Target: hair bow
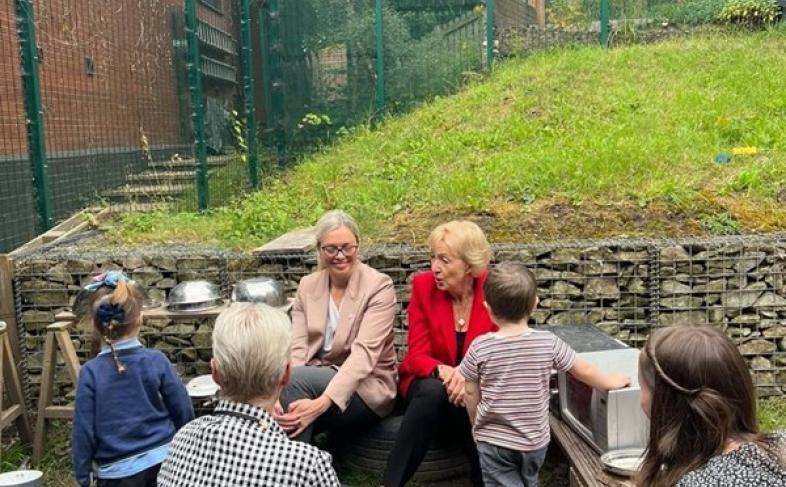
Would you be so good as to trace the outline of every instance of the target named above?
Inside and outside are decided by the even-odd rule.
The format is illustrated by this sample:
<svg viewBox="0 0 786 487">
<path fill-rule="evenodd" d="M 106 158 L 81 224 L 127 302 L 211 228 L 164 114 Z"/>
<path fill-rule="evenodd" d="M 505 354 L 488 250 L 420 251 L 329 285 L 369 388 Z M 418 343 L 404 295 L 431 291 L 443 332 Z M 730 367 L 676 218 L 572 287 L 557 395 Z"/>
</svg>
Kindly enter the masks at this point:
<svg viewBox="0 0 786 487">
<path fill-rule="evenodd" d="M 106 287 L 115 288 L 119 282 L 129 280 L 125 273 L 118 271 L 108 271 L 93 278 L 93 282 L 85 286 L 85 289 L 89 291 L 94 291 L 105 285 Z"/>
<path fill-rule="evenodd" d="M 99 305 L 96 312 L 100 322 L 103 325 L 108 325 L 113 322 L 123 323 L 125 319 L 125 311 L 119 304 L 115 304 L 106 302 Z"/>
</svg>

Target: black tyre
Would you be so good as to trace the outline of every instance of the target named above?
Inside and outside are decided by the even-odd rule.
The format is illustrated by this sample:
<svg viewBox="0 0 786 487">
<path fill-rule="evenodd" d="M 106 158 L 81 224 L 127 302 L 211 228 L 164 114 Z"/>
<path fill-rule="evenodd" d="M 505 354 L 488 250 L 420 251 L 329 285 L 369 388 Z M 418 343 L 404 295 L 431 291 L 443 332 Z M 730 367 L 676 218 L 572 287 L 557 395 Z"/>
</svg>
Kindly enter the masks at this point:
<svg viewBox="0 0 786 487">
<path fill-rule="evenodd" d="M 388 457 L 394 445 L 402 419 L 402 416 L 391 416 L 381 421 L 362 435 L 356 438 L 346 446 L 343 458 L 351 467 L 373 474 L 379 474 L 385 470 Z M 468 461 L 460 448 L 446 445 L 444 441 L 436 440 L 430 447 L 413 480 L 420 482 L 433 482 L 454 479 L 458 477 L 468 475 L 470 469 Z"/>
</svg>

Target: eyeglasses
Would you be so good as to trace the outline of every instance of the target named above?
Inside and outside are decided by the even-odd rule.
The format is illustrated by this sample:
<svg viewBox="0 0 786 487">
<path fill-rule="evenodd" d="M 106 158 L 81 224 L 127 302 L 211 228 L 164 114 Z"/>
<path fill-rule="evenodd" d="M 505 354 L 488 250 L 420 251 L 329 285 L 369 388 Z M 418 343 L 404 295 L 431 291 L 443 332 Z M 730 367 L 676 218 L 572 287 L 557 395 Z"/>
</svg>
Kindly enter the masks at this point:
<svg viewBox="0 0 786 487">
<path fill-rule="evenodd" d="M 336 257 L 340 251 L 345 257 L 350 257 L 354 255 L 358 249 L 358 245 L 354 244 L 349 244 L 340 246 L 328 245 L 320 247 L 321 251 L 330 257 Z"/>
</svg>

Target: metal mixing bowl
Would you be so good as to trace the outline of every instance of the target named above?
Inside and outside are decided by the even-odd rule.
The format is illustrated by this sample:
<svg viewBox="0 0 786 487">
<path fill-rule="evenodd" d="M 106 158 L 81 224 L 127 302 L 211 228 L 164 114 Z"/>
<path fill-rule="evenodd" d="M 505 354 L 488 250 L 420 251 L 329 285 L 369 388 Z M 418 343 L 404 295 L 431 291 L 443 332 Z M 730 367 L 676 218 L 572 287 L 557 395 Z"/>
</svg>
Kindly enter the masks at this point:
<svg viewBox="0 0 786 487">
<path fill-rule="evenodd" d="M 198 281 L 185 281 L 178 284 L 171 290 L 167 299 L 168 309 L 176 311 L 203 311 L 223 304 L 223 300 L 218 286 L 207 281 L 202 280 Z"/>
<path fill-rule="evenodd" d="M 265 277 L 259 277 L 241 281 L 236 284 L 232 293 L 232 301 L 241 302 L 263 303 L 275 307 L 282 307 L 286 302 L 283 284 L 279 281 Z"/>
</svg>

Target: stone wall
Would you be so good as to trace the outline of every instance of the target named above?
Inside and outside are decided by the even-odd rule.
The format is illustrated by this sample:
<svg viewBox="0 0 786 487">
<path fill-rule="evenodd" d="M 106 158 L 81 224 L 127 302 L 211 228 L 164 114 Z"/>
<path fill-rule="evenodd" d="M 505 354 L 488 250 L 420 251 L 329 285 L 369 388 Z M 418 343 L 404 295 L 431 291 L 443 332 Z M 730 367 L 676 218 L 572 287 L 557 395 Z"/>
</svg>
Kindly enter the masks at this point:
<svg viewBox="0 0 786 487">
<path fill-rule="evenodd" d="M 723 328 L 733 338 L 751 366 L 760 397 L 786 394 L 786 236 L 773 236 L 673 242 L 651 241 L 580 242 L 555 244 L 505 246 L 495 248 L 495 261 L 509 260 L 522 261 L 533 268 L 539 281 L 540 308 L 532 315 L 534 324 L 593 324 L 633 346 L 640 346 L 654 326 L 709 324 Z M 108 269 L 125 269 L 133 278 L 149 287 L 151 297 L 162 302 L 175 283 L 191 279 L 206 279 L 220 284 L 225 296 L 230 296 L 232 284 L 247 277 L 268 276 L 284 280 L 288 294 L 293 295 L 300 278 L 316 268 L 314 254 L 293 253 L 261 258 L 206 249 L 177 248 L 137 250 L 124 255 L 53 248 L 17 259 L 15 288 L 22 340 L 27 353 L 27 366 L 31 396 L 36 398 L 45 329 L 57 312 L 69 309 L 78 290 L 95 274 Z M 149 320 L 141 335 L 147 345 L 163 350 L 185 378 L 207 373 L 212 325 L 209 320 L 190 319 L 184 320 Z M 415 273 L 429 268 L 429 257 L 427 249 L 401 246 L 366 249 L 364 261 L 392 277 L 398 293 L 399 317 L 396 327 L 396 344 L 401 355 L 406 341 L 405 308 L 409 298 L 409 284 Z M 82 360 L 87 358 L 89 325 L 78 327 L 73 337 Z M 70 388 L 62 387 L 58 396 L 63 401 Z M 58 381 L 68 380 L 64 370 L 58 370 Z"/>
</svg>

